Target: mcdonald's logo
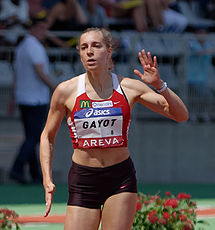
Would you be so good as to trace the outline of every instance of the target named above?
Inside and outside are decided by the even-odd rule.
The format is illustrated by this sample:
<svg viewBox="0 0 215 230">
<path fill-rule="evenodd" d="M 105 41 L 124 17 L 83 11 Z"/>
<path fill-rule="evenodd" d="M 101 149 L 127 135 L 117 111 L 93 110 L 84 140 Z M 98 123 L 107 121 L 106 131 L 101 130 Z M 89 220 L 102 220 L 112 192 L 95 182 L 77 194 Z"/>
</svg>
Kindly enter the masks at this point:
<svg viewBox="0 0 215 230">
<path fill-rule="evenodd" d="M 91 108 L 91 101 L 89 100 L 80 100 L 80 108 Z"/>
</svg>

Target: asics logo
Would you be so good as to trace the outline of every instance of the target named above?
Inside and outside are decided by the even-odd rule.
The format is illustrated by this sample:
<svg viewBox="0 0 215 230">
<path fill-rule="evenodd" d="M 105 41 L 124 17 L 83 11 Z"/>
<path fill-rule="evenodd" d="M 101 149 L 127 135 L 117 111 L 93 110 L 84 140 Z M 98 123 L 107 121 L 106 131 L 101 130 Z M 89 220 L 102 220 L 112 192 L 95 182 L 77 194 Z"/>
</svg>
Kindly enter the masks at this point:
<svg viewBox="0 0 215 230">
<path fill-rule="evenodd" d="M 90 117 L 93 113 L 93 109 L 89 109 L 87 113 L 85 115 L 86 117 Z"/>
<path fill-rule="evenodd" d="M 86 118 L 87 116 L 87 118 L 93 115 L 95 116 L 108 115 L 110 114 L 110 110 L 109 109 L 105 110 L 95 110 L 91 108 L 90 108 L 85 115 Z"/>
</svg>

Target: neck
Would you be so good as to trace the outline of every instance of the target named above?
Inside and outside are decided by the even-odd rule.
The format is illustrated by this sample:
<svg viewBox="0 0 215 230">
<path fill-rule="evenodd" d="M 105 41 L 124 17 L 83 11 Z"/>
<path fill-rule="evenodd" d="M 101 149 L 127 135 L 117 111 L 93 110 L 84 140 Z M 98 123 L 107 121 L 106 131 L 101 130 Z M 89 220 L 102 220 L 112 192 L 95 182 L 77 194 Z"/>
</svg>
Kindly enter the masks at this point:
<svg viewBox="0 0 215 230">
<path fill-rule="evenodd" d="M 108 72 L 102 73 L 97 73 L 87 72 L 87 77 L 89 82 L 93 87 L 98 89 L 98 90 L 102 89 L 109 88 L 109 86 L 112 86 L 112 79 L 111 75 L 108 70 Z"/>
<path fill-rule="evenodd" d="M 88 92 L 92 92 L 92 89 L 99 97 L 104 98 L 109 97 L 112 93 L 113 89 L 112 78 L 111 74 L 108 72 L 101 74 L 101 73 L 98 75 L 94 73 L 93 74 L 88 72 L 87 71 L 86 80 L 86 87 Z"/>
</svg>

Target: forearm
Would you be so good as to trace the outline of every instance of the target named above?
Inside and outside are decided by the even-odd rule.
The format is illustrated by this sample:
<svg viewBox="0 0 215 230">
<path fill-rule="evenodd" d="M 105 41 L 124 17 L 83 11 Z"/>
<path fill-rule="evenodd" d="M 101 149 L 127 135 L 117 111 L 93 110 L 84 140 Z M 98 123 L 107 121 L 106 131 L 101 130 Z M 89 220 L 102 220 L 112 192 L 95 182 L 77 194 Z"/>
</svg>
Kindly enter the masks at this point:
<svg viewBox="0 0 215 230">
<path fill-rule="evenodd" d="M 168 112 L 172 118 L 174 120 L 178 122 L 182 122 L 188 120 L 189 115 L 186 107 L 182 101 L 171 89 L 168 88 L 161 93 L 161 94 L 166 100 L 168 105 L 164 106 L 164 110 L 168 110 L 164 112 Z"/>
<path fill-rule="evenodd" d="M 43 132 L 41 136 L 40 147 L 40 159 L 43 177 L 43 184 L 45 191 L 46 210 L 44 216 L 44 217 L 48 216 L 49 212 L 50 212 L 53 198 L 53 195 L 55 190 L 55 186 L 53 183 L 52 173 L 52 169 L 53 151 L 54 141 L 50 141 L 50 140 L 44 131 Z"/>
<path fill-rule="evenodd" d="M 178 95 L 176 95 L 169 87 L 168 89 L 167 83 L 160 79 L 159 79 L 153 83 L 153 85 L 154 89 L 158 92 L 166 99 L 167 103 L 163 102 L 164 112 L 170 113 L 169 114 L 172 118 L 173 119 L 179 122 L 186 121 L 188 118 L 188 112 L 186 107 Z"/>
<path fill-rule="evenodd" d="M 45 134 L 43 134 L 41 135 L 40 148 L 40 160 L 43 177 L 43 179 L 44 185 L 48 183 L 53 181 L 52 174 L 52 164 L 53 158 L 54 144 L 53 140 L 52 143 Z"/>
</svg>

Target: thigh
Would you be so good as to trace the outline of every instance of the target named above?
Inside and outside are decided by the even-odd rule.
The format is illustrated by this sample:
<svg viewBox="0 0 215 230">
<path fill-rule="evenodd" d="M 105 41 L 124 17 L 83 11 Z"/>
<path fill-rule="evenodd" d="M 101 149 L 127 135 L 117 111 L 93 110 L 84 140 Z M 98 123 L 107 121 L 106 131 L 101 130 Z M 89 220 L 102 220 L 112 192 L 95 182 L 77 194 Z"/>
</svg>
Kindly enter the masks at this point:
<svg viewBox="0 0 215 230">
<path fill-rule="evenodd" d="M 137 194 L 138 193 L 134 193 L 124 192 L 112 196 L 107 199 L 104 205 L 102 212 L 102 230 L 130 230 L 132 226 L 134 218 L 136 212 Z"/>
<path fill-rule="evenodd" d="M 100 221 L 101 211 L 100 209 L 93 209 L 75 206 L 67 206 L 66 217 L 64 226 L 64 230 L 98 230 Z"/>
</svg>

